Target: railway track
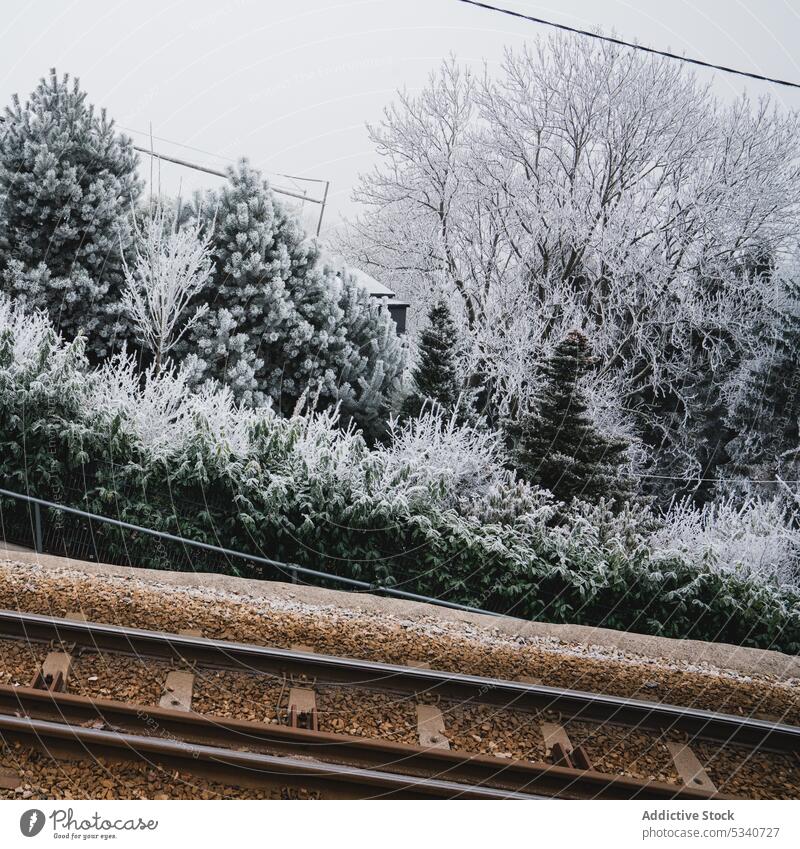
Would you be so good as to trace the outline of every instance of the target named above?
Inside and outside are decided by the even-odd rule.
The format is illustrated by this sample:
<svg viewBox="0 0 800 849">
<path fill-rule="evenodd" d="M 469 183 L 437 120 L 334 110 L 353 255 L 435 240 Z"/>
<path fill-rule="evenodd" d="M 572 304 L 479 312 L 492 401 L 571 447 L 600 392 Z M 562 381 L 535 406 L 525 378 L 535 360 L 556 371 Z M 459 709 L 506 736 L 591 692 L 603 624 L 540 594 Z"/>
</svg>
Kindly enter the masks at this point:
<svg viewBox="0 0 800 849">
<path fill-rule="evenodd" d="M 562 727 L 555 725 L 545 761 L 518 760 L 454 750 L 442 744 L 442 730 L 428 728 L 424 746 L 318 731 L 312 694 L 318 681 L 364 690 L 425 696 L 428 702 L 435 698 L 534 712 L 556 712 L 562 719 L 647 731 L 655 735 L 679 731 L 688 742 L 700 740 L 726 746 L 737 744 L 758 752 L 800 752 L 800 727 L 650 702 L 510 681 L 259 646 L 10 611 L 0 611 L 0 636 L 60 649 L 60 656 L 89 651 L 165 660 L 188 669 L 220 669 L 283 677 L 299 684 L 285 725 L 195 713 L 189 709 L 133 704 L 66 693 L 63 681 L 44 675 L 32 676 L 30 687 L 0 685 L 0 735 L 6 742 L 17 741 L 76 754 L 150 759 L 216 780 L 247 786 L 281 783 L 352 797 L 465 798 L 579 798 L 704 799 L 721 796 L 702 771 L 682 785 L 595 770 L 581 747 L 571 747 Z M 684 768 L 693 757 L 687 746 L 682 755 Z M 425 708 L 436 719 L 436 706 Z"/>
<path fill-rule="evenodd" d="M 181 742 L 175 752 L 161 747 L 157 753 L 170 755 L 169 766 L 184 766 L 188 756 L 197 765 L 198 757 L 209 751 L 213 766 L 220 767 L 220 753 L 247 746 L 247 770 L 257 769 L 259 756 L 264 756 L 263 773 L 269 777 L 283 762 L 292 765 L 285 775 L 308 779 L 312 787 L 331 791 L 331 782 L 313 781 L 309 770 L 294 772 L 298 757 L 307 768 L 312 760 L 331 769 L 343 768 L 344 781 L 362 792 L 450 798 L 536 798 L 558 796 L 581 798 L 625 799 L 639 797 L 652 799 L 707 798 L 715 794 L 654 781 L 644 782 L 624 776 L 610 776 L 599 772 L 533 762 L 509 760 L 443 749 L 418 747 L 381 740 L 326 733 L 287 726 L 251 722 L 147 706 L 140 706 L 31 688 L 0 686 L 0 736 L 53 736 L 53 723 L 65 723 L 70 730 L 52 738 L 58 746 L 66 741 L 106 755 L 113 747 L 148 753 L 150 742 L 135 745 L 132 741 L 160 738 Z M 230 762 L 233 773 L 219 776 L 228 781 L 242 778 L 237 761 Z M 17 713 L 27 718 L 28 724 L 20 724 Z M 245 777 L 258 782 L 253 774 Z"/>
<path fill-rule="evenodd" d="M 138 733 L 127 733 L 119 728 L 101 729 L 76 725 L 63 721 L 36 720 L 29 717 L 0 715 L 0 738 L 26 742 L 63 755 L 102 757 L 119 760 L 135 759 L 158 764 L 163 768 L 182 770 L 209 780 L 249 787 L 296 786 L 346 798 L 475 799 L 525 799 L 542 798 L 533 794 L 460 783 L 430 776 L 416 776 L 297 757 L 219 747 Z"/>
</svg>

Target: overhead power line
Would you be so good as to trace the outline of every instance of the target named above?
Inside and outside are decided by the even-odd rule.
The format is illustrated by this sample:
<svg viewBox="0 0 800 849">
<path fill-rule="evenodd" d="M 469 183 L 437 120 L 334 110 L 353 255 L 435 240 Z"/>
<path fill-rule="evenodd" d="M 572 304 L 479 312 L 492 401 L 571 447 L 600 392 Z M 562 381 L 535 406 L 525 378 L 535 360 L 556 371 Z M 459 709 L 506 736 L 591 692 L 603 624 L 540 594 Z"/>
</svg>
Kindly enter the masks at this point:
<svg viewBox="0 0 800 849">
<path fill-rule="evenodd" d="M 194 163 L 161 153 L 153 151 L 145 147 L 137 145 L 132 145 L 134 150 L 156 158 L 196 170 L 222 177 L 227 179 L 228 173 L 207 166 Z M 307 201 L 318 204 L 324 203 L 324 199 L 320 199 L 304 195 L 281 187 L 271 186 L 272 190 L 277 193 L 287 195 L 302 201 Z"/>
<path fill-rule="evenodd" d="M 119 129 L 145 136 L 152 139 L 165 142 L 172 145 L 234 163 L 238 161 L 237 159 L 198 147 L 173 140 L 162 136 L 154 135 L 147 131 L 129 127 L 120 124 L 116 124 Z M 284 177 L 288 179 L 306 182 L 313 182 L 323 184 L 329 181 L 319 178 L 312 178 L 278 172 L 268 172 L 276 175 Z"/>
<path fill-rule="evenodd" d="M 133 145 L 133 149 L 157 159 L 166 161 L 195 170 L 225 178 L 229 175 L 222 171 L 163 154 L 141 146 Z M 320 213 L 317 221 L 316 236 L 320 235 L 322 221 L 327 201 L 330 183 L 326 181 L 322 198 L 316 198 L 278 187 L 270 186 L 274 192 L 292 197 L 304 202 L 308 201 L 320 205 Z"/>
<path fill-rule="evenodd" d="M 613 37 L 570 26 L 474 0 L 457 0 L 463 3 L 572 33 L 660 56 L 727 73 L 741 76 L 778 85 L 800 89 L 800 83 L 767 76 L 676 54 L 668 51 L 664 51 L 629 42 Z"/>
<path fill-rule="evenodd" d="M 320 211 L 317 222 L 316 235 L 320 235 L 321 227 L 324 213 L 327 202 L 330 185 L 330 181 L 307 178 L 292 177 L 289 175 L 281 175 L 290 179 L 299 179 L 311 182 L 319 182 L 324 184 L 323 198 L 316 198 L 308 195 L 304 190 L 302 194 L 280 187 L 271 185 L 271 189 L 276 193 L 288 196 L 304 202 L 308 202 L 320 205 Z M 156 152 L 150 148 L 132 144 L 133 149 L 156 159 L 170 162 L 178 165 L 224 178 L 229 177 L 226 172 L 203 165 L 187 161 L 179 158 Z M 5 119 L 0 115 L 0 126 L 5 126 Z M 180 145 L 188 148 L 188 145 Z"/>
</svg>

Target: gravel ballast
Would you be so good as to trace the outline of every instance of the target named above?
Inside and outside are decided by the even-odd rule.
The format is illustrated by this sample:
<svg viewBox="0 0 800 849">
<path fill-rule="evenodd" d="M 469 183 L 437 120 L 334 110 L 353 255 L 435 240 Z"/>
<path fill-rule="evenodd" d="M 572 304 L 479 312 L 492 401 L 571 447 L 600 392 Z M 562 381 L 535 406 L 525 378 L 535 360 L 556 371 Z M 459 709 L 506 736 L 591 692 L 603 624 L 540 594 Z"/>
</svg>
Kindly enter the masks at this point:
<svg viewBox="0 0 800 849">
<path fill-rule="evenodd" d="M 0 767 L 18 775 L 21 780 L 20 786 L 14 789 L 0 788 L 0 799 L 63 800 L 142 799 L 205 800 L 228 799 L 301 799 L 318 798 L 319 794 L 314 791 L 290 788 L 242 788 L 204 780 L 188 773 L 165 770 L 155 763 L 111 761 L 101 757 L 91 760 L 58 760 L 36 749 L 17 744 L 11 746 L 0 744 Z"/>
<path fill-rule="evenodd" d="M 88 620 L 172 632 L 190 629 L 218 639 L 283 647 L 300 644 L 318 652 L 400 664 L 423 663 L 430 667 L 507 679 L 534 678 L 547 685 L 643 698 L 800 724 L 800 695 L 796 659 L 763 651 L 763 672 L 753 669 L 758 652 L 704 644 L 695 659 L 688 658 L 678 641 L 624 634 L 625 650 L 612 632 L 551 626 L 560 636 L 548 633 L 540 622 L 535 633 L 520 621 L 462 614 L 423 605 L 292 585 L 76 563 L 53 557 L 8 553 L 9 560 L 0 563 L 0 607 L 57 616 L 83 614 Z M 545 756 L 539 721 L 559 721 L 559 717 L 492 707 L 444 702 L 438 703 L 451 747 L 503 757 L 539 760 Z M 416 699 L 320 683 L 316 683 L 319 730 L 416 743 Z M 257 721 L 278 722 L 285 713 L 290 682 L 273 676 L 195 669 L 194 711 Z M 145 704 L 157 704 L 168 672 L 176 668 L 168 662 L 83 652 L 74 661 L 69 688 L 73 693 Z M 679 783 L 665 740 L 627 729 L 567 723 L 571 742 L 583 745 L 598 770 Z M 709 773 L 721 791 L 735 795 L 800 798 L 800 765 L 783 758 L 769 776 L 770 756 L 724 751 L 702 753 L 713 761 Z M 12 640 L 0 640 L 0 681 L 27 684 L 44 654 Z M 612 634 L 605 645 L 563 639 L 568 635 L 584 638 Z M 725 667 L 709 663 L 709 656 L 725 662 Z M 244 789 L 243 798 L 261 798 Z"/>
<path fill-rule="evenodd" d="M 449 611 L 421 604 L 380 599 L 380 609 L 371 610 L 372 597 L 313 588 L 204 575 L 191 575 L 76 563 L 60 558 L 38 555 L 42 562 L 23 562 L 23 553 L 14 554 L 15 560 L 0 561 L 0 606 L 59 617 L 80 610 L 89 620 L 172 632 L 198 628 L 205 636 L 242 642 L 287 647 L 300 643 L 318 652 L 396 663 L 426 662 L 433 668 L 510 679 L 529 675 L 545 684 L 643 698 L 800 724 L 800 664 L 796 658 L 748 649 L 721 652 L 725 659 L 746 658 L 749 669 L 755 654 L 763 657 L 763 673 L 715 666 L 702 658 L 714 654 L 714 644 L 701 644 L 696 661 L 674 659 L 676 640 L 641 637 L 641 652 L 623 651 L 616 647 L 564 641 L 553 636 L 526 635 L 528 623 L 462 614 L 463 622 Z M 625 641 L 635 644 L 637 635 L 626 634 Z M 510 622 L 518 623 L 518 633 L 509 632 Z"/>
</svg>

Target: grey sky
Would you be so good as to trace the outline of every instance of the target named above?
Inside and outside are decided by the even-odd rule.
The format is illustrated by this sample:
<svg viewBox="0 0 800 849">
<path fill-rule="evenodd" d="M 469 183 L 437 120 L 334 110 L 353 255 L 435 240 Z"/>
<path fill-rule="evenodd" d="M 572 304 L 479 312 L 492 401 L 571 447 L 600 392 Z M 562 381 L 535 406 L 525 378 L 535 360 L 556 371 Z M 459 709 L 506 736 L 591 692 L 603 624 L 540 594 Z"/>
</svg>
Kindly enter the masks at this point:
<svg viewBox="0 0 800 849">
<path fill-rule="evenodd" d="M 267 172 L 284 172 L 332 180 L 327 225 L 356 210 L 349 197 L 359 172 L 376 162 L 363 124 L 377 120 L 398 87 L 416 90 L 449 51 L 477 68 L 498 63 L 505 45 L 518 45 L 544 31 L 542 27 L 447 0 L 171 0 L 135 2 L 128 0 L 35 0 L 6 11 L 1 26 L 4 59 L 0 82 L 4 103 L 16 91 L 24 98 L 51 66 L 80 76 L 92 102 L 105 107 L 139 144 L 149 144 L 146 134 L 151 121 L 154 135 L 210 152 L 198 152 L 156 139 L 156 150 L 219 168 L 242 154 Z M 523 0 L 497 0 L 496 4 L 581 27 L 599 27 L 647 45 L 800 82 L 800 57 L 794 56 L 800 36 L 800 6 L 784 0 L 745 3 L 738 0 L 659 0 L 562 0 L 546 3 Z M 715 86 L 721 97 L 735 96 L 746 87 L 753 96 L 768 91 L 789 108 L 800 108 L 800 92 L 719 74 Z M 218 184 L 219 179 L 163 164 L 160 177 L 162 190 L 171 192 Z M 275 175 L 274 183 L 291 184 Z"/>
</svg>

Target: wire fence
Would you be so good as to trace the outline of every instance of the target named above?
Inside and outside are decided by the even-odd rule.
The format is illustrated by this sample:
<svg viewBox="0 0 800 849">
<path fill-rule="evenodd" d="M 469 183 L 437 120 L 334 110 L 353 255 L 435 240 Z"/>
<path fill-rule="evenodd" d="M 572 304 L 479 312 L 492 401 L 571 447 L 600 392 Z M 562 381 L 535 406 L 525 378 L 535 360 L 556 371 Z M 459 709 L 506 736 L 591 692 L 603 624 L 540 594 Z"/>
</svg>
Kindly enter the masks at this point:
<svg viewBox="0 0 800 849">
<path fill-rule="evenodd" d="M 0 536 L 8 543 L 32 546 L 35 552 L 67 557 L 84 561 L 187 571 L 203 571 L 206 567 L 218 571 L 220 558 L 237 573 L 235 563 L 240 563 L 263 579 L 302 581 L 324 586 L 342 585 L 348 589 L 427 603 L 467 612 L 498 616 L 497 612 L 401 590 L 372 582 L 363 581 L 191 539 L 13 491 L 0 488 Z M 12 507 L 3 506 L 2 498 L 12 499 Z M 198 504 L 207 510 L 208 504 Z"/>
<path fill-rule="evenodd" d="M 161 492 L 145 492 L 121 482 L 106 490 L 105 503 L 114 504 L 118 516 L 134 519 L 114 518 L 62 503 L 66 500 L 78 505 L 94 499 L 97 481 L 83 473 L 62 480 L 52 496 L 58 502 L 0 487 L 0 540 L 34 548 L 38 552 L 84 561 L 168 571 L 207 572 L 309 585 L 425 603 L 453 610 L 528 621 L 561 622 L 665 636 L 700 639 L 775 648 L 775 634 L 752 637 L 751 628 L 767 626 L 757 615 L 755 620 L 731 616 L 729 608 L 707 594 L 720 591 L 717 583 L 700 581 L 662 566 L 653 574 L 642 568 L 624 571 L 624 587 L 614 582 L 593 588 L 562 576 L 557 568 L 548 576 L 532 573 L 518 592 L 501 592 L 503 579 L 496 574 L 483 584 L 480 576 L 491 564 L 475 561 L 472 586 L 464 575 L 429 582 L 427 572 L 411 565 L 387 570 L 385 578 L 375 563 L 319 556 L 324 568 L 317 569 L 240 550 L 241 536 L 237 537 L 230 499 L 210 503 L 206 493 L 175 499 L 166 485 Z M 789 651 L 797 650 L 796 615 L 788 614 L 774 626 Z M 191 534 L 236 545 L 237 549 L 183 535 L 182 528 L 191 528 Z M 145 517 L 129 505 L 144 498 L 148 511 Z M 272 541 L 266 536 L 253 546 L 269 552 Z M 177 533 L 145 526 L 147 522 L 177 529 Z M 347 574 L 334 573 L 338 566 Z"/>
</svg>

